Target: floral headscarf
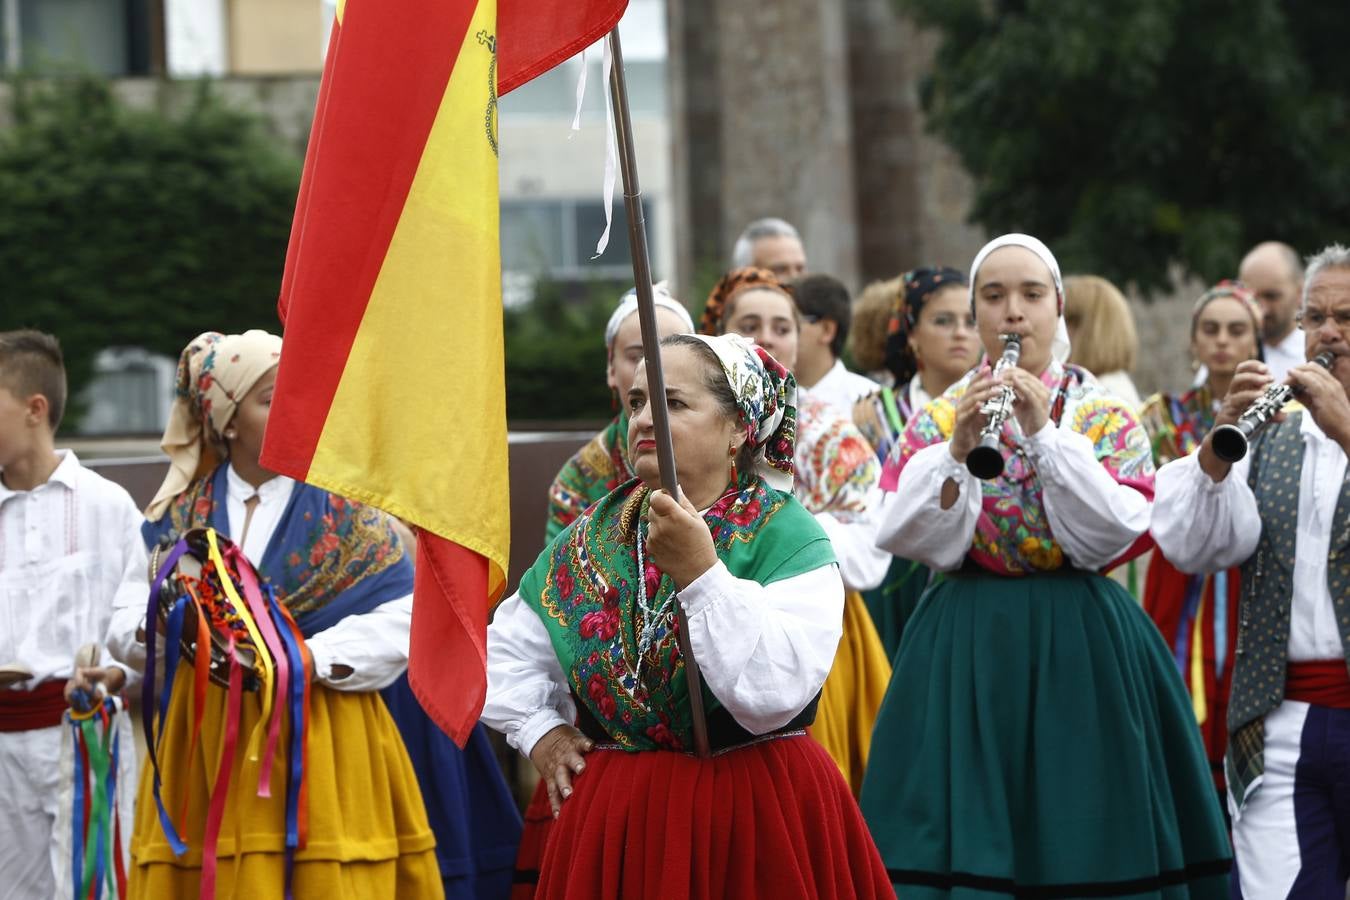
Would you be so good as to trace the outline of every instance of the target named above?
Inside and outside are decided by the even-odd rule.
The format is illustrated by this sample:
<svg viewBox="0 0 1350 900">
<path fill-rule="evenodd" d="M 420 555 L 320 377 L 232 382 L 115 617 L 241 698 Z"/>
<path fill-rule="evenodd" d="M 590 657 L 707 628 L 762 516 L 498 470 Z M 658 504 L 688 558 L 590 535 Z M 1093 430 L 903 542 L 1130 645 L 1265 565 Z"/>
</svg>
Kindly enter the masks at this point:
<svg viewBox="0 0 1350 900">
<path fill-rule="evenodd" d="M 979 269 L 990 254 L 999 249 L 1009 246 L 1018 246 L 1031 251 L 1047 266 L 1052 276 L 1057 298 L 1059 316 L 1051 347 L 1053 358 L 1062 364 L 1066 362 L 1070 354 L 1071 345 L 1064 316 L 1064 292 L 1062 276 L 1056 258 L 1042 241 L 1032 236 L 1018 233 L 1008 233 L 992 240 L 980 250 L 971 266 L 969 295 L 972 312 L 976 309 L 976 285 Z"/>
<path fill-rule="evenodd" d="M 790 493 L 793 485 L 793 456 L 796 437 L 797 387 L 793 375 L 762 348 L 738 333 L 717 336 L 695 335 L 715 352 L 737 401 L 739 412 L 739 425 L 746 430 L 747 439 L 755 449 L 755 471 L 771 488 Z"/>
<path fill-rule="evenodd" d="M 722 330 L 722 323 L 729 301 L 738 294 L 750 290 L 761 289 L 774 291 L 782 294 L 793 302 L 793 310 L 796 306 L 791 288 L 780 281 L 771 270 L 753 267 L 743 267 L 729 271 L 719 280 L 710 293 L 700 321 L 699 333 L 706 335 L 719 335 Z"/>
<path fill-rule="evenodd" d="M 226 455 L 226 446 L 222 434 L 234 415 L 239 403 L 260 378 L 279 363 L 282 338 L 261 330 L 250 330 L 236 336 L 207 331 L 194 339 L 182 352 L 177 370 L 176 395 L 161 444 L 170 461 L 169 471 L 145 514 L 151 522 L 160 520 L 172 501 L 196 480 L 211 471 Z"/>
</svg>

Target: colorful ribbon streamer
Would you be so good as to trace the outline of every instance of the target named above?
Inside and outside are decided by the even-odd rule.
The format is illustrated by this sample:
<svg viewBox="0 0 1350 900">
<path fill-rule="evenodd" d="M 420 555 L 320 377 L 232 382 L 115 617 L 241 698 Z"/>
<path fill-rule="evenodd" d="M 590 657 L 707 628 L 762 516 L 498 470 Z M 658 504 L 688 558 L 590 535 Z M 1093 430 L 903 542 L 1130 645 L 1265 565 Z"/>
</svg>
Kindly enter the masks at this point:
<svg viewBox="0 0 1350 900">
<path fill-rule="evenodd" d="M 117 776 L 120 759 L 120 744 L 116 723 L 121 701 L 111 697 L 85 711 L 72 709 L 66 713 L 66 723 L 70 729 L 73 753 L 73 786 L 71 874 L 74 900 L 118 900 L 126 896 L 127 880 L 123 857 L 121 824 L 117 806 Z"/>
<path fill-rule="evenodd" d="M 282 716 L 291 719 L 290 739 L 286 744 L 286 786 L 285 809 L 286 843 L 285 895 L 290 898 L 294 855 L 307 843 L 306 783 L 309 693 L 309 656 L 302 633 L 270 587 L 263 588 L 251 564 L 236 545 L 220 539 L 212 528 L 205 531 L 204 564 L 202 590 L 214 598 L 216 616 L 190 577 L 177 577 L 178 597 L 164 619 L 165 654 L 162 693 L 155 704 L 155 628 L 147 626 L 147 667 L 143 699 L 143 723 L 153 770 L 153 791 L 162 828 L 174 852 L 181 856 L 187 849 L 161 799 L 158 748 L 162 741 L 180 659 L 185 617 L 190 606 L 197 616 L 192 688 L 192 725 L 187 760 L 196 758 L 211 668 L 210 650 L 213 633 L 223 641 L 228 669 L 225 729 L 215 779 L 211 787 L 202 842 L 201 898 L 214 899 L 218 870 L 217 848 L 240 741 L 245 674 L 250 668 L 257 677 L 261 714 L 246 741 L 246 761 L 260 763 L 256 795 L 270 798 L 273 762 L 281 740 Z M 160 615 L 160 590 L 183 555 L 194 547 L 186 536 L 170 551 L 153 584 L 147 609 L 147 623 L 155 623 Z M 258 665 L 249 667 L 239 655 L 240 641 L 245 633 Z M 219 615 L 219 603 L 228 602 L 227 622 Z M 183 795 L 180 821 L 186 821 L 187 795 Z M 157 732 L 152 726 L 156 712 L 160 720 Z M 238 641 L 232 623 L 243 629 Z"/>
</svg>

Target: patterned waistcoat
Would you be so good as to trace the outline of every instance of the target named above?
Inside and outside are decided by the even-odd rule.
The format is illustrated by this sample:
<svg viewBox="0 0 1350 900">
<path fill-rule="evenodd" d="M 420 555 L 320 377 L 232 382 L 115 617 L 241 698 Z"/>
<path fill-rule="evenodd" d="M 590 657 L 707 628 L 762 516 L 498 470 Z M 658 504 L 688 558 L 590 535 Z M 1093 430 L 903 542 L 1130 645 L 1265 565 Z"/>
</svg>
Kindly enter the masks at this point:
<svg viewBox="0 0 1350 900">
<path fill-rule="evenodd" d="M 1230 739 L 1227 766 L 1229 791 L 1241 803 L 1264 771 L 1264 716 L 1283 701 L 1285 691 L 1300 487 L 1305 443 L 1301 430 L 1303 412 L 1296 412 L 1268 428 L 1253 446 L 1249 482 L 1258 504 L 1262 529 L 1256 552 L 1242 565 L 1242 586 L 1236 659 L 1228 712 Z M 1350 477 L 1343 482 L 1333 518 L 1328 565 L 1328 582 L 1344 652 L 1350 666 Z"/>
</svg>

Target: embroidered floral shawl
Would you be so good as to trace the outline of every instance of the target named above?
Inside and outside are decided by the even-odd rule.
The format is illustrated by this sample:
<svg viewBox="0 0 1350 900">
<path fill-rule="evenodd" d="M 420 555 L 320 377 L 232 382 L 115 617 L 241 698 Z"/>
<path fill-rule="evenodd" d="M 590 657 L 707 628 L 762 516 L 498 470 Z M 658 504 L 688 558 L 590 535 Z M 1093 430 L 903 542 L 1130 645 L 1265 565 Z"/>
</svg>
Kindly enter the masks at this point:
<svg viewBox="0 0 1350 900">
<path fill-rule="evenodd" d="M 985 569 L 1004 575 L 1021 575 L 1058 569 L 1065 563 L 1062 549 L 1054 539 L 1044 505 L 1042 487 L 1037 472 L 1020 449 L 1021 436 L 1015 418 L 1008 419 L 1001 436 L 1001 448 L 1008 462 L 1001 477 L 981 483 L 984 503 L 967 558 Z M 1052 421 L 1092 440 L 1098 461 L 1117 482 L 1133 487 L 1152 500 L 1155 472 L 1147 435 L 1127 405 L 1102 390 L 1083 368 L 1052 362 L 1040 378 L 1052 391 Z M 894 484 L 905 464 L 919 449 L 949 440 L 955 425 L 955 407 L 978 371 L 974 370 L 912 418 L 894 456 L 887 463 L 883 486 Z"/>
<path fill-rule="evenodd" d="M 1169 462 L 1189 455 L 1197 449 L 1214 424 L 1216 414 L 1212 393 L 1208 385 L 1203 385 L 1178 396 L 1167 394 L 1154 394 L 1144 405 L 1140 414 L 1141 423 L 1150 437 L 1155 465 L 1160 467 Z"/>
<path fill-rule="evenodd" d="M 854 424 L 834 411 L 833 407 L 813 397 L 799 397 L 798 432 L 794 455 L 796 474 L 794 490 L 806 509 L 812 513 L 829 512 L 842 522 L 856 521 L 866 514 L 869 491 L 879 482 L 880 464 L 871 447 Z"/>
<path fill-rule="evenodd" d="M 574 522 L 536 561 L 522 579 L 519 597 L 539 614 L 574 693 L 618 744 L 629 750 L 682 750 L 692 745 L 692 731 L 683 661 L 677 643 L 673 615 L 659 627 L 650 649 L 639 661 L 637 648 L 638 608 L 636 533 L 646 514 L 649 491 L 636 478 L 608 495 Z M 828 537 L 793 496 L 767 487 L 759 478 L 736 490 L 730 491 L 705 513 L 718 554 L 734 576 L 768 584 L 810 571 L 835 561 Z M 673 581 L 644 559 L 648 604 L 656 609 L 674 590 Z M 705 708 L 711 710 L 719 704 L 705 688 Z"/>
<path fill-rule="evenodd" d="M 628 460 L 628 415 L 622 412 L 570 458 L 558 473 L 549 489 L 549 507 L 546 525 L 546 542 L 550 542 L 578 517 L 592 504 L 634 476 Z"/>
<path fill-rule="evenodd" d="M 366 612 L 380 604 L 413 593 L 413 566 L 386 513 L 297 481 L 286 508 L 257 568 L 295 617 L 306 637 L 320 632 L 346 616 Z M 141 530 L 148 547 L 168 538 L 174 541 L 189 528 L 210 526 L 225 534 L 231 534 L 227 502 L 227 466 L 222 464 L 210 475 L 197 481 L 175 498 L 160 521 L 144 523 Z"/>
</svg>

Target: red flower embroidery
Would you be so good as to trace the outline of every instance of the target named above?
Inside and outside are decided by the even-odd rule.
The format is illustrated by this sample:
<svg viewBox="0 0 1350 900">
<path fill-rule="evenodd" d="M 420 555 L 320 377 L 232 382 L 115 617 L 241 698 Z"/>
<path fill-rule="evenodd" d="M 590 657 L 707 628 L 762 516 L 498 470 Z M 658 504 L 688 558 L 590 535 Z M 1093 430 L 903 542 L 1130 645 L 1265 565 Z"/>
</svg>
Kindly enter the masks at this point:
<svg viewBox="0 0 1350 900">
<path fill-rule="evenodd" d="M 339 545 L 339 537 L 329 531 L 320 535 L 310 550 L 309 557 L 310 566 L 319 566 L 326 556 L 337 549 Z"/>
<path fill-rule="evenodd" d="M 619 618 L 616 610 L 606 610 L 592 611 L 581 618 L 579 630 L 582 637 L 586 639 L 597 638 L 606 641 L 612 640 L 617 632 L 619 623 Z"/>
<path fill-rule="evenodd" d="M 598 702 L 602 716 L 607 719 L 612 719 L 616 716 L 617 708 L 616 703 L 612 696 L 606 695 L 598 699 Z"/>
<path fill-rule="evenodd" d="M 656 723 L 646 730 L 647 736 L 659 746 L 672 750 L 683 750 L 682 744 L 665 723 Z"/>
<path fill-rule="evenodd" d="M 734 524 L 742 527 L 751 525 L 757 520 L 761 512 L 761 505 L 759 499 L 755 498 L 745 505 L 740 507 L 735 507 L 729 511 L 726 518 Z"/>
<path fill-rule="evenodd" d="M 565 598 L 571 597 L 575 587 L 575 581 L 569 567 L 565 564 L 559 566 L 555 574 L 555 584 L 557 585 L 560 595 Z"/>
</svg>

